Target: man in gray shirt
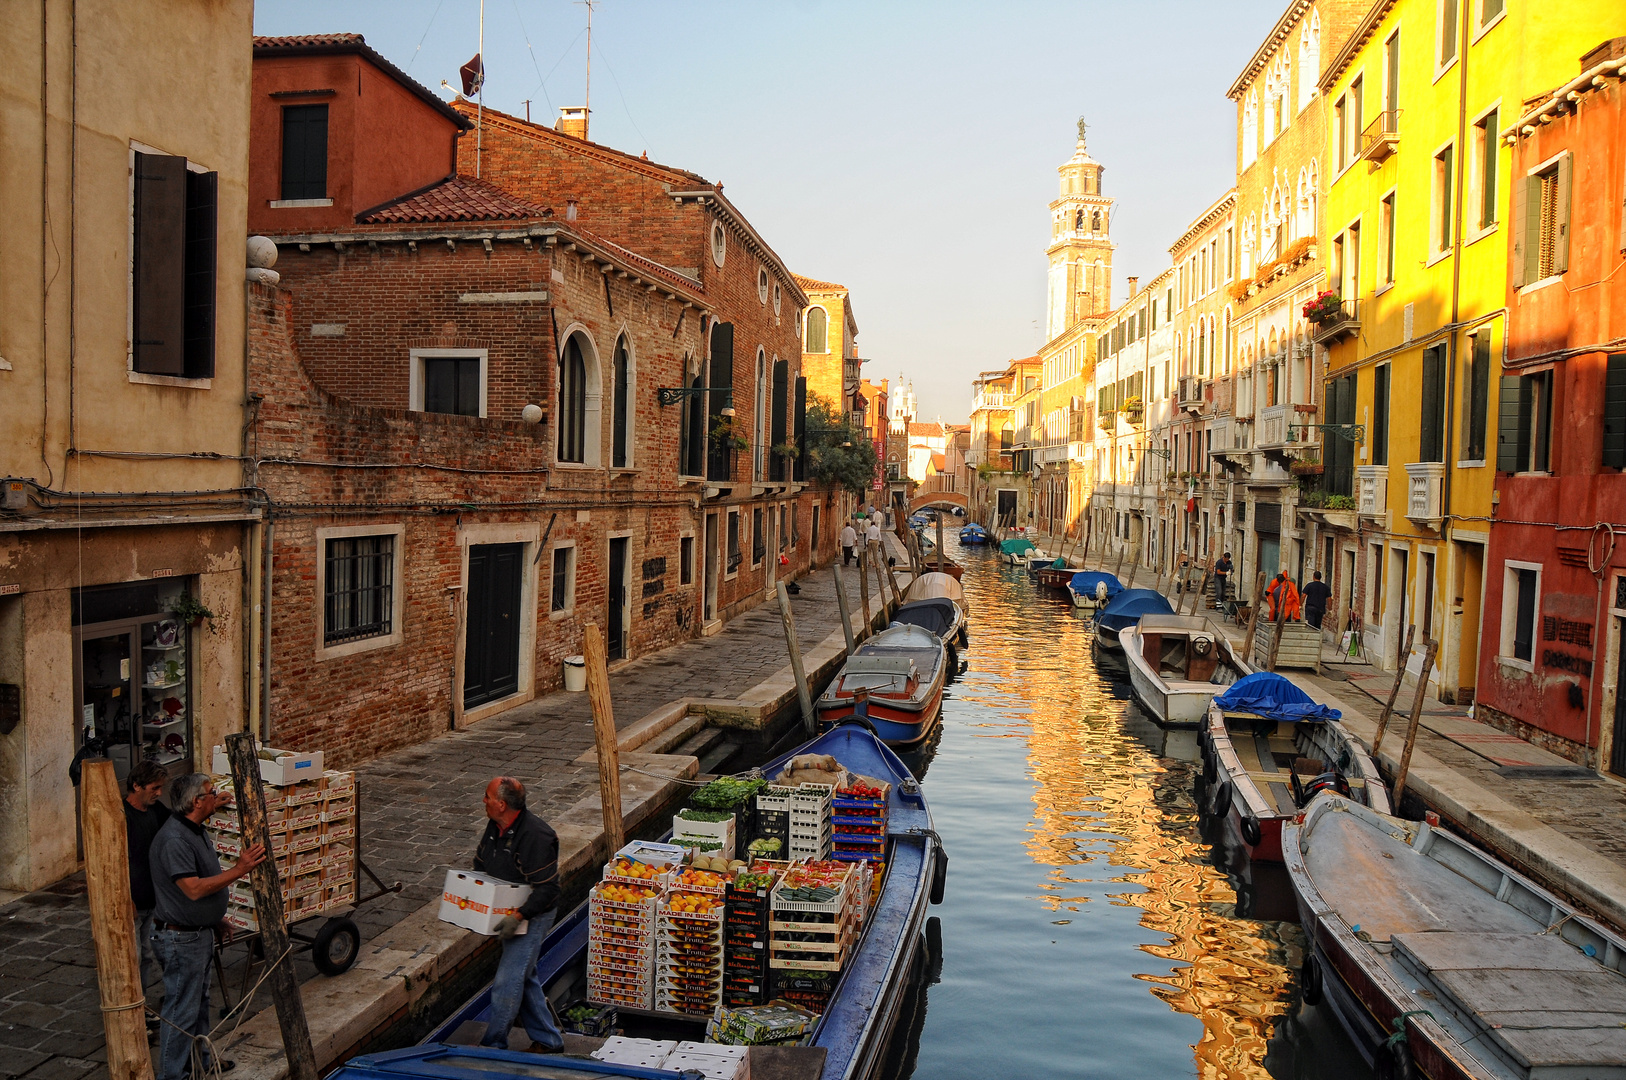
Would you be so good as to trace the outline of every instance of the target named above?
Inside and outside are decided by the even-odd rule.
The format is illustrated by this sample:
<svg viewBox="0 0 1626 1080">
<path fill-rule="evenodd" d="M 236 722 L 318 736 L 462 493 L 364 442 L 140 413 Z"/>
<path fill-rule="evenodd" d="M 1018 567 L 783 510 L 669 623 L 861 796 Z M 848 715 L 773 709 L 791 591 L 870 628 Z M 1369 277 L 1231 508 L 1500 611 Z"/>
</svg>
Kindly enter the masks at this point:
<svg viewBox="0 0 1626 1080">
<path fill-rule="evenodd" d="M 152 842 L 149 859 L 155 897 L 153 947 L 163 969 L 164 995 L 157 1080 L 185 1080 L 195 1038 L 208 1034 L 208 1030 L 210 968 L 216 931 L 230 935 L 223 922 L 228 907 L 227 887 L 265 859 L 264 845 L 256 844 L 244 851 L 234 868 L 224 871 L 202 824 L 225 801 L 206 774 L 187 774 L 174 780 L 171 787 L 172 814 Z M 211 1068 L 205 1046 L 199 1045 L 200 1076 Z M 221 1072 L 229 1071 L 235 1063 L 223 1061 L 214 1066 Z"/>
</svg>

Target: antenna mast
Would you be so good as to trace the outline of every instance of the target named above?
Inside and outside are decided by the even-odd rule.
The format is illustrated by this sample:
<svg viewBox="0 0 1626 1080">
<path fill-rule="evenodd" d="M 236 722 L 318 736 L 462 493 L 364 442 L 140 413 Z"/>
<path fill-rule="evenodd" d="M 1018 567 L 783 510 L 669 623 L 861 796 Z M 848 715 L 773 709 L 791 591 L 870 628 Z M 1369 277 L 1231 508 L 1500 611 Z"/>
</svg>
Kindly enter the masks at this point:
<svg viewBox="0 0 1626 1080">
<path fill-rule="evenodd" d="M 590 113 L 591 62 L 592 44 L 592 17 L 595 6 L 601 0 L 576 0 L 587 9 L 587 45 L 585 98 L 584 109 L 585 113 L 584 120 L 583 139 L 587 139 L 590 126 Z"/>
<path fill-rule="evenodd" d="M 484 0 L 480 0 L 478 46 L 477 54 L 480 59 L 481 70 L 478 91 L 477 116 L 477 132 L 476 177 L 480 179 L 483 154 L 483 87 L 484 83 L 483 64 Z"/>
</svg>

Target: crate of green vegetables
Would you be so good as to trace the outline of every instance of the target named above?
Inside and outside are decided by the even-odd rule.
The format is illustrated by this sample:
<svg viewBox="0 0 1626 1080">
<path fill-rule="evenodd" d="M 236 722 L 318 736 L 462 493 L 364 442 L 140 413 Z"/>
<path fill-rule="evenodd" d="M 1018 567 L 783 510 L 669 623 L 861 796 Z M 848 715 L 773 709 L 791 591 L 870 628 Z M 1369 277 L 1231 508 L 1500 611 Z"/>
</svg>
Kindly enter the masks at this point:
<svg viewBox="0 0 1626 1080">
<path fill-rule="evenodd" d="M 607 1037 L 613 1034 L 617 1021 L 617 1011 L 613 1005 L 597 1005 L 578 998 L 561 1009 L 558 1014 L 564 1031 L 590 1037 Z"/>
<path fill-rule="evenodd" d="M 731 813 L 735 815 L 735 834 L 741 838 L 753 835 L 755 795 L 766 786 L 766 781 L 761 779 L 738 779 L 727 777 L 721 777 L 698 789 L 690 796 L 688 807 L 693 810 Z"/>
</svg>

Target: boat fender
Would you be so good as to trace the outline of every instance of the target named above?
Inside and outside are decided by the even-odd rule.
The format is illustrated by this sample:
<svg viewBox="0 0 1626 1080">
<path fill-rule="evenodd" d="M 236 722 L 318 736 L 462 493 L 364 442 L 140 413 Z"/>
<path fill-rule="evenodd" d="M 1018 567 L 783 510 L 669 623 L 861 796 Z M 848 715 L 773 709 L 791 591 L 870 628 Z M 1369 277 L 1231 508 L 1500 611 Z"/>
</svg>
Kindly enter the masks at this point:
<svg viewBox="0 0 1626 1080">
<path fill-rule="evenodd" d="M 849 725 L 854 725 L 863 727 L 878 738 L 878 733 L 876 728 L 868 719 L 850 714 L 835 722 L 834 728 Z"/>
<path fill-rule="evenodd" d="M 1378 1080 L 1416 1080 L 1417 1074 L 1406 1040 L 1404 1029 L 1405 1018 L 1413 1013 L 1404 1013 L 1395 1022 L 1400 1030 L 1379 1046 L 1375 1058 L 1375 1075 Z"/>
<path fill-rule="evenodd" d="M 1320 966 L 1313 955 L 1307 955 L 1300 971 L 1300 982 L 1302 999 L 1305 1004 L 1315 1006 L 1321 1004 L 1324 996 Z"/>
<path fill-rule="evenodd" d="M 1241 834 L 1246 843 L 1251 847 L 1258 847 L 1262 839 L 1262 831 L 1258 819 L 1250 815 L 1241 817 Z"/>
<path fill-rule="evenodd" d="M 1225 818 L 1229 813 L 1232 803 L 1232 785 L 1227 782 L 1220 785 L 1215 794 L 1212 805 L 1211 817 Z"/>
<path fill-rule="evenodd" d="M 940 843 L 934 849 L 933 865 L 930 898 L 932 904 L 937 905 L 942 904 L 945 894 L 949 857 Z"/>
</svg>

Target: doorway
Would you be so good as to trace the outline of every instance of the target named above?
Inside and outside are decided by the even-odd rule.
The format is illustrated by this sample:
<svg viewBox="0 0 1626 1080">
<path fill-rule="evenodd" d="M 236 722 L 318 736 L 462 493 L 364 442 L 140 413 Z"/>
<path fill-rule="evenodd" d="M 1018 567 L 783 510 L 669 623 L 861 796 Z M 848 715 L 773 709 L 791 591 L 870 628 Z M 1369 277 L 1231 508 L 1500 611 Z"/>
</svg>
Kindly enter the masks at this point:
<svg viewBox="0 0 1626 1080">
<path fill-rule="evenodd" d="M 1479 654 L 1484 547 L 1478 543 L 1458 542 L 1455 550 L 1456 558 L 1455 590 L 1452 612 L 1457 624 L 1455 636 L 1458 642 L 1457 683 L 1454 703 L 1460 705 L 1471 704 L 1475 699 L 1477 683 L 1477 667 Z"/>
<path fill-rule="evenodd" d="M 703 621 L 710 622 L 716 618 L 719 568 L 718 545 L 719 539 L 717 517 L 717 513 L 708 513 L 705 517 L 703 550 L 704 560 Z"/>
<path fill-rule="evenodd" d="M 630 541 L 628 537 L 613 537 L 609 543 L 609 561 L 607 631 L 607 657 L 611 660 L 624 659 L 628 654 L 627 643 L 628 559 Z"/>
<path fill-rule="evenodd" d="M 1618 776 L 1626 775 L 1626 618 L 1617 618 L 1616 649 L 1616 685 L 1613 728 L 1610 759 L 1610 771 Z"/>
<path fill-rule="evenodd" d="M 997 494 L 997 507 L 996 526 L 1002 527 L 1013 522 L 1017 511 L 1017 492 L 1013 489 L 998 489 Z"/>
<path fill-rule="evenodd" d="M 518 691 L 521 593 L 524 543 L 469 546 L 468 607 L 465 635 L 464 709 L 514 694 Z"/>
</svg>

